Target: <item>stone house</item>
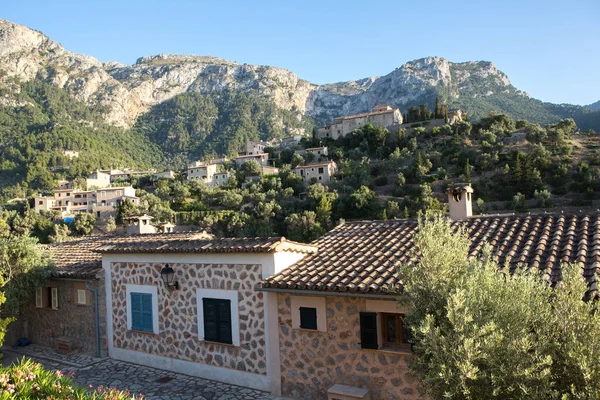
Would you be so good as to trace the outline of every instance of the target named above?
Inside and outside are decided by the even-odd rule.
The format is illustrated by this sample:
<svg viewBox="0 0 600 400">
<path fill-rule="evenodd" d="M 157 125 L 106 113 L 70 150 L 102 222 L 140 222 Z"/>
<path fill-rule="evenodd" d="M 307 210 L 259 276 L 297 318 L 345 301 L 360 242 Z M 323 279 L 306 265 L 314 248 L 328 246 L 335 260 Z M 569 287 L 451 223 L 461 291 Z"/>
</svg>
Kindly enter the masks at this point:
<svg viewBox="0 0 600 400">
<path fill-rule="evenodd" d="M 312 154 L 313 155 L 315 160 L 317 161 L 326 160 L 328 155 L 328 149 L 325 145 L 321 147 L 308 148 L 304 149 L 296 150 L 295 153 L 300 155 L 304 157 L 308 154 Z"/>
<path fill-rule="evenodd" d="M 106 293 L 101 254 L 97 251 L 99 247 L 116 241 L 127 242 L 143 240 L 147 243 L 152 241 L 158 245 L 168 240 L 200 238 L 205 239 L 211 236 L 199 232 L 194 233 L 178 233 L 120 237 L 114 236 L 91 236 L 60 243 L 41 246 L 52 258 L 56 266 L 51 278 L 44 287 L 37 288 L 21 319 L 23 329 L 12 337 L 26 337 L 36 343 L 66 351 L 74 351 L 93 355 L 106 356 L 108 352 L 106 330 Z"/>
<path fill-rule="evenodd" d="M 219 164 L 213 163 L 203 163 L 198 161 L 189 165 L 187 171 L 187 180 L 201 180 L 208 186 L 220 186 L 228 182 L 231 174 L 227 171 L 220 171 Z"/>
<path fill-rule="evenodd" d="M 235 158 L 234 160 L 237 165 L 240 165 L 247 161 L 255 160 L 256 161 L 261 165 L 266 165 L 268 164 L 269 154 L 267 153 L 257 153 L 255 154 L 241 155 Z"/>
<path fill-rule="evenodd" d="M 308 163 L 308 164 L 298 166 L 291 170 L 295 175 L 301 177 L 306 184 L 310 184 L 313 177 L 319 183 L 326 184 L 330 182 L 337 171 L 337 164 L 332 160 L 325 162 Z"/>
<path fill-rule="evenodd" d="M 122 201 L 130 201 L 135 204 L 139 204 L 139 198 L 135 196 L 135 190 L 132 186 L 122 187 L 108 187 L 85 191 L 74 189 L 72 185 L 64 184 L 54 190 L 53 196 L 37 196 L 34 200 L 34 208 L 36 212 L 54 210 L 60 212 L 62 217 L 72 216 L 77 213 L 86 212 L 93 213 L 97 218 L 104 219 L 115 214 L 117 205 Z"/>
<path fill-rule="evenodd" d="M 282 396 L 307 399 L 327 399 L 329 387 L 340 384 L 368 389 L 373 399 L 419 399 L 419 382 L 409 369 L 412 359 L 409 328 L 403 323 L 403 317 L 408 310 L 399 306 L 397 299 L 402 287 L 397 275 L 397 263 L 412 262 L 413 235 L 419 227 L 415 220 L 345 222 L 310 244 L 318 248 L 317 252 L 300 260 L 289 268 L 264 280 L 258 290 L 267 293 L 277 293 L 281 368 Z M 579 263 L 583 275 L 590 283 L 590 294 L 597 293 L 600 259 L 600 215 L 552 215 L 464 217 L 466 213 L 459 213 L 454 224 L 465 226 L 471 239 L 470 255 L 476 256 L 481 253 L 484 241 L 493 246 L 500 264 L 508 263 L 513 270 L 521 265 L 540 270 L 548 281 L 555 282 L 560 279 L 561 263 Z M 466 191 L 455 190 L 449 192 L 449 201 L 462 204 L 450 210 L 464 209 L 471 201 Z"/>
<path fill-rule="evenodd" d="M 346 135 L 360 128 L 370 122 L 373 126 L 386 128 L 395 124 L 402 124 L 403 120 L 402 114 L 398 108 L 393 108 L 387 105 L 382 104 L 374 107 L 371 112 L 358 114 L 335 118 L 332 124 L 318 128 L 317 132 L 317 136 L 321 139 L 328 137 L 333 139 L 337 139 Z"/>
<path fill-rule="evenodd" d="M 281 238 L 255 239 L 211 239 L 197 240 L 189 238 L 162 242 L 141 240 L 109 243 L 101 247 L 106 293 L 108 355 L 113 358 L 211 379 L 278 393 L 281 380 L 279 372 L 279 342 L 277 324 L 277 295 L 255 292 L 255 286 L 263 279 L 281 271 L 317 249 L 313 246 L 291 242 Z M 165 281 L 165 271 L 171 271 L 171 281 Z"/>
<path fill-rule="evenodd" d="M 105 172 L 97 170 L 92 172 L 86 180 L 86 189 L 91 190 L 89 189 L 96 188 L 105 188 L 111 186 L 111 176 L 110 172 Z"/>
</svg>

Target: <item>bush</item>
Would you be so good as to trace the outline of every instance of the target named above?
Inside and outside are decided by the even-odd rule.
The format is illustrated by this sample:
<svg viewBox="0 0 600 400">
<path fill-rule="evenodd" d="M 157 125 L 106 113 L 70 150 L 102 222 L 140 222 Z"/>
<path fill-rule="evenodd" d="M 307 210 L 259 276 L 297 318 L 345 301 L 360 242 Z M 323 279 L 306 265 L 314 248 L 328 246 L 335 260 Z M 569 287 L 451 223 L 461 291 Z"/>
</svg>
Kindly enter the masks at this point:
<svg viewBox="0 0 600 400">
<path fill-rule="evenodd" d="M 30 360 L 23 358 L 19 363 L 0 369 L 0 400 L 18 399 L 54 399 L 58 400 L 67 399 L 90 400 L 119 400 L 136 399 L 127 391 L 120 391 L 113 389 L 100 387 L 92 392 L 76 385 L 69 376 L 64 375 L 60 370 L 54 371 L 45 370 L 41 365 Z"/>
</svg>

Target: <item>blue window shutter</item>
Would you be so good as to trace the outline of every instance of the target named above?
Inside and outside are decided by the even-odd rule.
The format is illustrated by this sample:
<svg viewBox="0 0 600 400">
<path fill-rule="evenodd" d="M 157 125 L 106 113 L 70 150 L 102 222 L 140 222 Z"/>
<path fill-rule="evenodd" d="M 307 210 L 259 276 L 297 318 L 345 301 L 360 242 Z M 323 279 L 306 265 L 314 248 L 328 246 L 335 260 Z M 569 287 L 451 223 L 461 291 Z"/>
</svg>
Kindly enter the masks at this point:
<svg viewBox="0 0 600 400">
<path fill-rule="evenodd" d="M 132 325 L 130 329 L 147 332 L 153 332 L 152 296 L 151 294 L 145 293 L 131 293 L 131 315 Z"/>
</svg>

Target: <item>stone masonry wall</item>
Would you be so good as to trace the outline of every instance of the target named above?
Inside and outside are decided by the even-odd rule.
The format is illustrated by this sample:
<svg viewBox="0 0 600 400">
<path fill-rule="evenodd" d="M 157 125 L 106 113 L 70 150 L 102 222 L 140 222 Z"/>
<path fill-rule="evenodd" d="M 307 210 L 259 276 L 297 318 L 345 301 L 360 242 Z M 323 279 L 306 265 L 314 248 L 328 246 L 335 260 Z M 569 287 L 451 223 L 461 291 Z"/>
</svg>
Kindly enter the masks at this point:
<svg viewBox="0 0 600 400">
<path fill-rule="evenodd" d="M 177 263 L 169 264 L 176 272 L 176 278 L 181 286 L 179 290 L 166 289 L 159 274 L 164 264 L 160 263 L 124 263 L 112 263 L 113 339 L 115 347 L 160 356 L 238 370 L 258 374 L 266 375 L 266 342 L 265 335 L 263 293 L 254 291 L 255 285 L 261 280 L 261 266 L 257 264 L 195 264 Z M 198 329 L 196 289 L 215 289 L 238 290 L 239 305 L 240 347 L 199 340 Z M 158 300 L 159 334 L 146 333 L 127 330 L 127 317 L 126 284 L 151 285 L 158 287 Z"/>
<path fill-rule="evenodd" d="M 360 342 L 359 312 L 365 310 L 365 300 L 360 298 L 326 296 L 327 332 L 292 329 L 291 306 L 290 294 L 278 294 L 278 308 L 280 331 L 280 346 L 282 385 L 282 394 L 289 397 L 316 400 L 327 399 L 327 389 L 336 383 L 367 388 L 371 391 L 372 399 L 385 400 L 393 399 L 410 400 L 419 398 L 418 381 L 408 369 L 413 356 L 390 351 L 361 349 Z"/>
<path fill-rule="evenodd" d="M 92 291 L 88 291 L 88 305 L 78 305 L 75 301 L 75 285 L 84 285 L 84 282 L 54 280 L 47 283 L 47 287 L 57 287 L 59 299 L 58 304 L 58 310 L 54 310 L 49 307 L 35 308 L 35 296 L 29 303 L 24 315 L 27 327 L 26 336 L 34 343 L 41 345 L 56 348 L 56 338 L 65 337 L 72 339 L 74 350 L 95 356 L 96 348 L 96 335 L 94 297 Z M 106 355 L 106 325 L 105 321 L 106 307 L 103 280 L 93 280 L 90 286 L 98 290 L 99 299 L 101 351 L 102 355 Z"/>
</svg>

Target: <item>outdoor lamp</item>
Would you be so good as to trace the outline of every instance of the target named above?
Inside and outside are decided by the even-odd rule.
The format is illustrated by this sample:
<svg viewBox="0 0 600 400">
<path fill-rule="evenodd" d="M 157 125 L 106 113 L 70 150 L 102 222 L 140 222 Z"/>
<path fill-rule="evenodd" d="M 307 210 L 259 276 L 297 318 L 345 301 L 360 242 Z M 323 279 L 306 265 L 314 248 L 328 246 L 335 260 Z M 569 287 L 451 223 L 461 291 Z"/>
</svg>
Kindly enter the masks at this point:
<svg viewBox="0 0 600 400">
<path fill-rule="evenodd" d="M 173 283 L 175 274 L 174 270 L 167 264 L 166 264 L 161 271 L 161 277 L 163 281 L 167 287 L 172 287 L 176 289 L 179 289 L 179 285 L 178 281 L 174 282 Z"/>
</svg>

